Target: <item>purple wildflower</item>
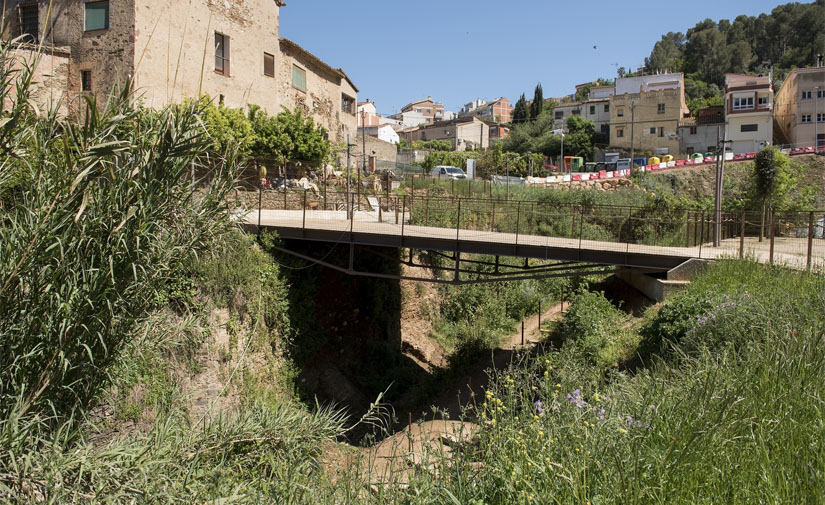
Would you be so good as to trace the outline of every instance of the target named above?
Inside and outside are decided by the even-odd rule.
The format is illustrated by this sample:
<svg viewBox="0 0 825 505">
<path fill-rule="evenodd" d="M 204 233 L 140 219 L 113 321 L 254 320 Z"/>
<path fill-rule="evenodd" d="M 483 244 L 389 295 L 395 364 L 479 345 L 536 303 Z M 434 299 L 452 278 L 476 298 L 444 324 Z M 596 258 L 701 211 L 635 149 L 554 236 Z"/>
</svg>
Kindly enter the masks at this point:
<svg viewBox="0 0 825 505">
<path fill-rule="evenodd" d="M 534 402 L 534 406 L 539 416 L 544 416 L 545 414 L 545 410 L 544 412 L 542 401 L 538 400 Z"/>
</svg>

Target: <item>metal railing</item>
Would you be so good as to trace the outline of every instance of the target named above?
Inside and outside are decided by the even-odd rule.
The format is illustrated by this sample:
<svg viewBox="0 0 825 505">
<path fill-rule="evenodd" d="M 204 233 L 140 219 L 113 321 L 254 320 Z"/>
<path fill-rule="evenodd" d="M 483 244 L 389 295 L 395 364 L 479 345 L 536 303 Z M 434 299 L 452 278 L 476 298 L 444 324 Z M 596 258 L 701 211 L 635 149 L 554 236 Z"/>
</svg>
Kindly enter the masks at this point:
<svg viewBox="0 0 825 505">
<path fill-rule="evenodd" d="M 721 243 L 713 244 L 716 217 L 712 211 L 666 208 L 599 205 L 563 204 L 530 200 L 501 200 L 482 197 L 432 196 L 428 193 L 353 192 L 348 195 L 337 187 L 334 192 L 305 190 L 266 191 L 266 198 L 260 197 L 261 214 L 270 216 L 275 226 L 416 237 L 489 242 L 508 244 L 641 253 L 689 258 L 714 259 L 725 257 L 752 258 L 764 263 L 777 263 L 796 268 L 821 269 L 825 266 L 825 210 L 797 212 L 758 212 L 748 211 L 722 212 L 720 221 Z M 258 202 L 246 201 L 246 208 L 256 209 Z M 266 211 L 285 211 L 272 214 Z"/>
</svg>

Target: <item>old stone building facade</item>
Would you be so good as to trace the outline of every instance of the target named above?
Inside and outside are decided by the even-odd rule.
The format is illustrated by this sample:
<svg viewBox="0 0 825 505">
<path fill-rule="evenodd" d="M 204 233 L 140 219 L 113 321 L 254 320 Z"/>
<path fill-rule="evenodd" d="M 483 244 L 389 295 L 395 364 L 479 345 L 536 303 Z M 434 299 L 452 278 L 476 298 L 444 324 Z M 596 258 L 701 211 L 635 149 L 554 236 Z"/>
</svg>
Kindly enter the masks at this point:
<svg viewBox="0 0 825 505">
<path fill-rule="evenodd" d="M 33 41 L 42 41 L 47 50 L 67 55 L 69 63 L 64 86 L 67 101 L 75 111 L 83 104 L 78 98 L 82 93 L 104 97 L 132 79 L 136 92 L 147 106 L 158 107 L 206 94 L 229 107 L 243 108 L 251 104 L 259 105 L 271 114 L 278 114 L 283 108 L 304 110 L 328 130 L 332 141 L 344 141 L 347 132 L 354 135 L 357 127 L 355 116 L 357 89 L 342 70 L 331 67 L 293 42 L 279 37 L 279 13 L 284 0 L 194 0 L 190 2 L 161 0 L 9 0 L 6 4 L 7 33 L 11 36 L 26 34 Z"/>
<path fill-rule="evenodd" d="M 679 154 L 680 144 L 678 130 L 680 120 L 690 116 L 685 98 L 683 73 L 617 79 L 615 94 L 610 100 L 610 147 L 630 151 L 670 154 Z"/>
</svg>

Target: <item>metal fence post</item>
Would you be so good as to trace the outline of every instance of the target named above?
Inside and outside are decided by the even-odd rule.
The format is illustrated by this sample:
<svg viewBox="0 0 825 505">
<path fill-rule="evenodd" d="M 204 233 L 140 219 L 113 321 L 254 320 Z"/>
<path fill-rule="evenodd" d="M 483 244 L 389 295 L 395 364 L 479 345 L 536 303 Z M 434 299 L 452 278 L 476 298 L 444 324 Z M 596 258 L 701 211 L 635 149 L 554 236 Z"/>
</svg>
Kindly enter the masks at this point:
<svg viewBox="0 0 825 505">
<path fill-rule="evenodd" d="M 810 271 L 812 270 L 812 258 L 813 246 L 814 224 L 814 213 L 812 210 L 809 215 L 808 237 L 807 260 L 807 270 Z"/>
<path fill-rule="evenodd" d="M 382 208 L 381 201 L 381 197 L 379 195 L 378 200 L 378 215 L 379 223 L 383 223 Z"/>
<path fill-rule="evenodd" d="M 429 216 L 429 203 L 430 199 L 429 194 L 429 190 L 428 188 L 426 193 L 425 214 L 425 226 L 428 226 Z"/>
<path fill-rule="evenodd" d="M 258 216 L 258 234 L 260 235 L 261 220 L 262 208 L 262 193 L 263 187 L 259 183 L 259 195 Z"/>
<path fill-rule="evenodd" d="M 685 222 L 686 231 L 686 235 L 685 248 L 689 247 L 690 237 L 689 219 L 690 215 L 690 211 L 686 209 Z"/>
<path fill-rule="evenodd" d="M 305 229 L 306 227 L 306 218 L 307 196 L 307 191 L 305 188 L 303 196 L 303 205 L 302 224 L 302 228 Z"/>
<path fill-rule="evenodd" d="M 740 239 L 739 258 L 742 259 L 744 258 L 744 244 L 745 236 L 746 216 L 745 211 L 742 211 L 740 219 L 741 221 Z"/>
<path fill-rule="evenodd" d="M 403 238 L 404 234 L 405 223 L 406 205 L 406 196 L 405 194 L 402 198 L 402 205 L 401 226 L 401 235 Z"/>
<path fill-rule="evenodd" d="M 773 265 L 774 261 L 775 236 L 775 211 L 772 207 L 769 218 L 770 234 L 770 264 Z"/>
<path fill-rule="evenodd" d="M 456 241 L 460 240 L 459 239 L 460 230 L 461 216 L 461 198 L 459 198 L 458 201 L 457 217 L 456 232 Z"/>
<path fill-rule="evenodd" d="M 519 200 L 517 207 L 517 217 L 516 230 L 515 234 L 516 236 L 516 240 L 515 242 L 517 246 L 518 244 L 519 233 L 520 217 L 520 206 L 521 202 Z"/>
<path fill-rule="evenodd" d="M 580 206 L 580 222 L 579 243 L 579 249 L 581 249 L 583 234 L 583 210 L 584 210 L 583 206 L 584 205 Z"/>
</svg>

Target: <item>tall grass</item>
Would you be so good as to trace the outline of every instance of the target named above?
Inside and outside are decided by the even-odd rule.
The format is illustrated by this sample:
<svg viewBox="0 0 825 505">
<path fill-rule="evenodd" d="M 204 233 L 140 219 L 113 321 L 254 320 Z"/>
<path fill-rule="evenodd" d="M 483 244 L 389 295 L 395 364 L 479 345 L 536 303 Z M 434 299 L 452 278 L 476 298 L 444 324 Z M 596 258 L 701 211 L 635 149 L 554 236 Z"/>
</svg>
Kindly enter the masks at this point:
<svg viewBox="0 0 825 505">
<path fill-rule="evenodd" d="M 0 164 L 0 314 L 0 415 L 7 416 L 12 408 L 64 415 L 93 398 L 137 321 L 152 307 L 154 293 L 168 281 L 177 265 L 191 257 L 229 226 L 226 197 L 233 186 L 233 161 L 208 166 L 213 177 L 208 183 L 196 184 L 191 174 L 207 166 L 202 155 L 206 141 L 196 109 L 168 108 L 159 112 L 139 108 L 128 86 L 102 104 L 87 96 L 79 106 L 86 114 L 79 124 L 58 116 L 57 109 L 39 110 L 30 97 L 34 67 L 15 55 L 15 45 L 3 44 L 0 51 L 0 96 L 6 105 L 0 124 L 0 145 L 5 153 Z"/>
</svg>

